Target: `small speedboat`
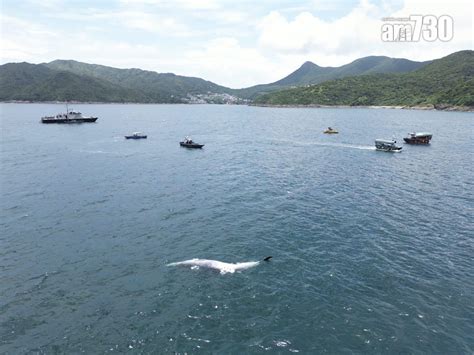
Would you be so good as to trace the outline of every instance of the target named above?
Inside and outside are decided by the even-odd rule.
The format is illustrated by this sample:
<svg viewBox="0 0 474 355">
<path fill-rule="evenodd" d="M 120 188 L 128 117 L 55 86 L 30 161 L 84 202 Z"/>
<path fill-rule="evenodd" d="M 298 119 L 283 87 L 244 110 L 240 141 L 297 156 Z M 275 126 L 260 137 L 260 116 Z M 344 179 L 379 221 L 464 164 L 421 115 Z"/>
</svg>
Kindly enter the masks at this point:
<svg viewBox="0 0 474 355">
<path fill-rule="evenodd" d="M 432 133 L 422 132 L 424 133 L 410 133 L 407 135 L 409 136 L 404 138 L 405 143 L 410 144 L 421 144 L 425 145 L 430 144 L 430 140 L 432 139 Z"/>
<path fill-rule="evenodd" d="M 146 139 L 147 137 L 148 136 L 140 132 L 135 132 L 131 135 L 126 135 L 125 138 L 128 139 Z"/>
<path fill-rule="evenodd" d="M 322 133 L 329 134 L 338 134 L 339 132 L 337 130 L 330 127 L 329 127 Z"/>
<path fill-rule="evenodd" d="M 391 152 L 401 152 L 402 148 L 401 146 L 397 146 L 396 144 L 396 140 L 392 139 L 393 140 L 377 139 L 376 138 L 375 143 L 376 150 L 380 151 Z"/>
<path fill-rule="evenodd" d="M 180 146 L 188 148 L 194 148 L 199 149 L 203 147 L 205 145 L 203 144 L 199 144 L 195 142 L 189 137 L 184 137 L 186 138 L 182 141 L 178 143 L 180 143 Z"/>
</svg>

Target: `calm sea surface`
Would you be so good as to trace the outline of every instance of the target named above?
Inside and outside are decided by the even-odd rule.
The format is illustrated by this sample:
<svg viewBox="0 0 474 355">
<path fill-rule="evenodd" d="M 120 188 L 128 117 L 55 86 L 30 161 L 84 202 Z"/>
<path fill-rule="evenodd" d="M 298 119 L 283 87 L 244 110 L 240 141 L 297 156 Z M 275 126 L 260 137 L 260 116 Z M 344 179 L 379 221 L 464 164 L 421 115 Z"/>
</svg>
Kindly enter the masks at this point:
<svg viewBox="0 0 474 355">
<path fill-rule="evenodd" d="M 474 350 L 474 251 L 473 114 L 379 109 L 278 109 L 240 106 L 192 105 L 74 105 L 86 115 L 99 115 L 98 123 L 77 125 L 40 125 L 40 116 L 64 111 L 63 105 L 3 104 L 1 110 L 0 353 L 263 353 L 357 353 L 472 354 Z M 259 260 L 273 254 L 273 260 L 242 272 L 222 275 L 215 270 L 165 266 L 169 263 L 198 257 L 236 263 Z M 373 150 L 373 139 L 397 137 L 400 143 L 408 131 L 427 131 L 434 133 L 431 146 L 406 146 L 399 155 Z M 186 134 L 205 144 L 204 150 L 186 150 L 177 143 Z M 122 135 L 141 130 L 148 134 L 148 140 L 126 141 Z M 321 134 L 328 125 L 340 129 L 340 135 Z"/>
</svg>

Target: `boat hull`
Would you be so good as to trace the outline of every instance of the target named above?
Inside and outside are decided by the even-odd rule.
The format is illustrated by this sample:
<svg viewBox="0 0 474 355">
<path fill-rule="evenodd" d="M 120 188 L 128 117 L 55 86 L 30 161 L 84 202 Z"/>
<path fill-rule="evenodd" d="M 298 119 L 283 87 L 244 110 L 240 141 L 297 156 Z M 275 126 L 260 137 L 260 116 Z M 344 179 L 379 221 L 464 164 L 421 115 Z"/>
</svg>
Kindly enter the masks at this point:
<svg viewBox="0 0 474 355">
<path fill-rule="evenodd" d="M 389 149 L 385 148 L 376 148 L 377 151 L 390 152 L 395 153 L 400 152 L 402 151 L 402 147 L 396 147 L 398 148 L 393 148 Z"/>
<path fill-rule="evenodd" d="M 431 137 L 406 137 L 408 138 L 403 138 L 405 142 L 405 143 L 409 144 L 420 145 L 426 145 L 430 144 Z"/>
<path fill-rule="evenodd" d="M 147 139 L 147 136 L 145 135 L 143 136 L 125 136 L 126 139 L 136 139 L 134 140 L 141 139 Z"/>
<path fill-rule="evenodd" d="M 88 123 L 93 123 L 97 121 L 98 117 L 92 117 L 88 118 L 83 118 L 71 119 L 63 118 L 65 119 L 47 118 L 43 118 L 42 117 L 41 122 L 45 124 L 67 124 Z"/>
<path fill-rule="evenodd" d="M 205 145 L 201 144 L 191 143 L 191 144 L 183 142 L 180 142 L 180 146 L 182 147 L 195 149 L 199 149 L 203 147 Z"/>
</svg>

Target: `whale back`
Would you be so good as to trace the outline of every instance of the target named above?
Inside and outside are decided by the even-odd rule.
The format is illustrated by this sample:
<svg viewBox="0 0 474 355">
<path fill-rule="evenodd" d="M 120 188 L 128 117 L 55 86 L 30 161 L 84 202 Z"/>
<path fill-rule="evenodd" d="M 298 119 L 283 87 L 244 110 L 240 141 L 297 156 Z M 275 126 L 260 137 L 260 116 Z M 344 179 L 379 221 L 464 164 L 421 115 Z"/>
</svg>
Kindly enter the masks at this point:
<svg viewBox="0 0 474 355">
<path fill-rule="evenodd" d="M 242 270 L 254 267 L 258 265 L 259 265 L 260 262 L 258 261 L 253 261 L 251 262 L 244 262 L 233 264 L 236 271 L 237 270 Z"/>
<path fill-rule="evenodd" d="M 220 271 L 221 274 L 234 273 L 235 271 L 247 269 L 258 265 L 261 262 L 255 261 L 250 262 L 234 263 L 227 263 L 215 260 L 201 259 L 192 259 L 183 261 L 167 264 L 167 266 L 189 266 L 193 267 L 194 266 L 213 269 Z"/>
</svg>

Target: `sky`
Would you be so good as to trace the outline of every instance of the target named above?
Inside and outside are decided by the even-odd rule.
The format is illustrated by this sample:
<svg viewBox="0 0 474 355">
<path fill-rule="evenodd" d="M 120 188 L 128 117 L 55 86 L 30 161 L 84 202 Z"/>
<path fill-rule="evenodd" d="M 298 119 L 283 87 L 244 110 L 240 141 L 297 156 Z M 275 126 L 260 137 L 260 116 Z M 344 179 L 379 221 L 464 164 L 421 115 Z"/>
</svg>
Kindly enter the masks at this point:
<svg viewBox="0 0 474 355">
<path fill-rule="evenodd" d="M 231 0 L 94 0 L 1 0 L 0 63 L 19 62 L 41 63 L 59 59 L 68 59 L 123 68 L 137 68 L 203 78 L 228 87 L 237 88 L 276 81 L 289 74 L 306 61 L 311 61 L 321 66 L 339 66 L 368 55 L 382 55 L 421 61 L 439 58 L 459 50 L 474 49 L 473 19 L 474 2 L 467 0 L 286 0 Z M 383 42 L 381 36 L 381 29 L 387 17 L 407 17 L 411 15 L 449 15 L 453 20 L 453 38 L 448 41 L 427 41 L 422 38 L 416 42 Z"/>
</svg>

